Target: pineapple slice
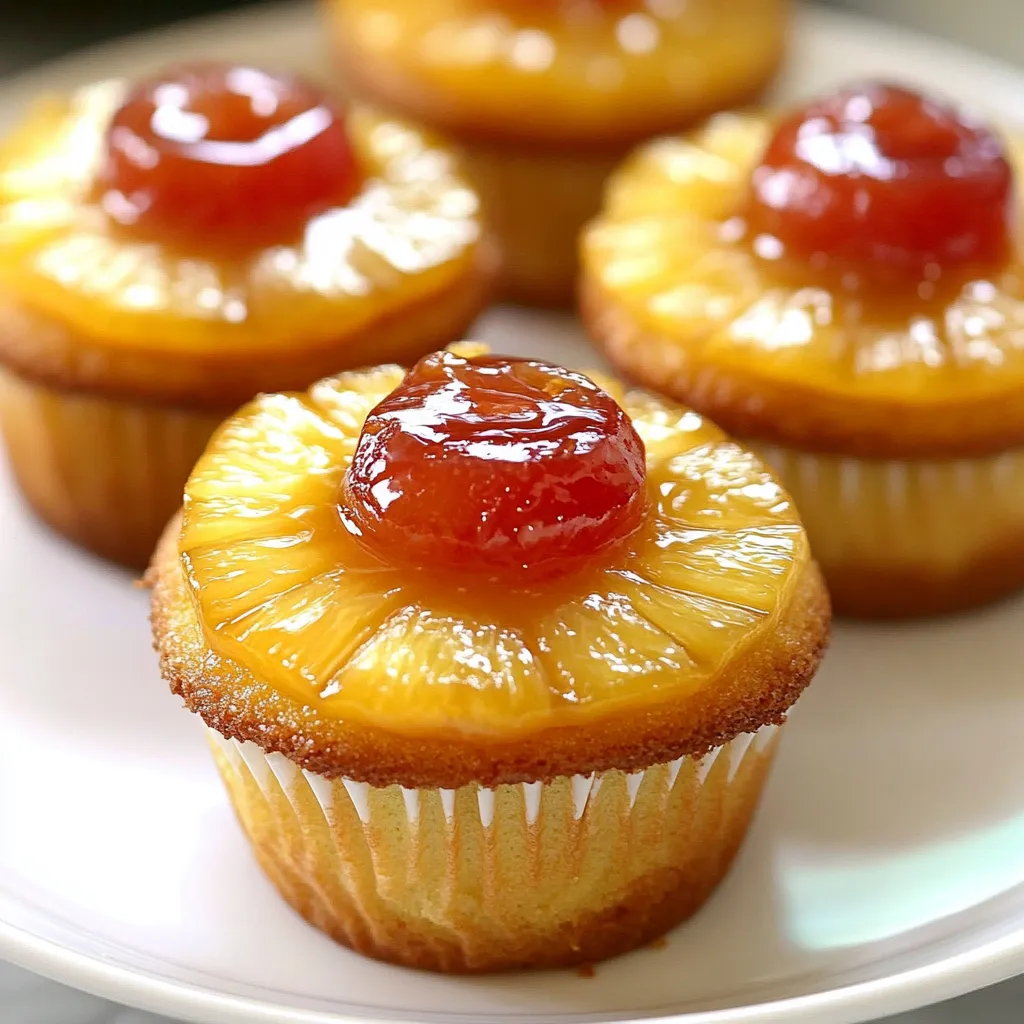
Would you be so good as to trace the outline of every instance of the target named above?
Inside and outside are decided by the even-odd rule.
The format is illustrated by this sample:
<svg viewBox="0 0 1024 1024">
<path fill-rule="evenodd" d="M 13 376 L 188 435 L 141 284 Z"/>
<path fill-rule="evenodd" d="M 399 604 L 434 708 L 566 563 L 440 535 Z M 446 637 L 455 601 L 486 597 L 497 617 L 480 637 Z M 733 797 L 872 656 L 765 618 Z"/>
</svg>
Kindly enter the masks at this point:
<svg viewBox="0 0 1024 1024">
<path fill-rule="evenodd" d="M 360 163 L 368 172 L 362 189 L 348 205 L 313 218 L 297 243 L 264 247 L 241 259 L 184 251 L 118 234 L 90 193 L 108 123 L 125 96 L 124 82 L 106 82 L 40 104 L 0 152 L 0 286 L 29 306 L 111 346 L 138 347 L 143 338 L 148 350 L 253 355 L 292 344 L 311 347 L 358 330 L 381 316 L 434 295 L 454 285 L 479 262 L 481 237 L 476 198 L 456 173 L 452 158 L 416 131 L 363 109 L 350 109 L 346 121 Z M 384 352 L 383 357 L 405 358 L 406 352 Z"/>
<path fill-rule="evenodd" d="M 738 103 L 759 91 L 777 68 L 788 26 L 788 0 L 694 0 L 660 5 L 656 14 L 614 3 L 594 3 L 567 14 L 563 5 L 540 3 L 481 4 L 478 0 L 331 0 L 329 7 L 343 72 L 365 91 L 399 108 L 426 115 L 425 120 L 494 137 L 553 142 L 638 139 Z"/>
<path fill-rule="evenodd" d="M 692 137 L 660 140 L 635 153 L 610 184 L 604 213 L 589 228 L 583 239 L 583 260 L 598 319 L 608 303 L 632 324 L 633 342 L 620 330 L 618 343 L 605 338 L 617 363 L 631 366 L 660 364 L 660 385 L 683 375 L 696 383 L 705 369 L 724 385 L 755 380 L 762 395 L 793 389 L 786 401 L 805 401 L 812 394 L 863 404 L 893 402 L 928 408 L 1008 397 L 1024 385 L 1024 250 L 1018 249 L 1010 264 L 987 280 L 965 280 L 954 288 L 869 295 L 845 293 L 812 269 L 755 250 L 760 242 L 746 238 L 742 210 L 751 175 L 770 135 L 772 123 L 763 116 L 730 114 L 717 117 Z M 1024 156 L 1018 143 L 1007 143 L 1018 174 L 1024 166 Z M 659 354 L 646 360 L 632 346 L 649 345 L 657 337 Z M 728 421 L 728 410 L 711 402 L 715 415 Z M 837 420 L 848 410 L 832 407 Z"/>
<path fill-rule="evenodd" d="M 412 735 L 446 729 L 505 736 L 601 716 L 616 708 L 692 694 L 711 684 L 725 664 L 773 630 L 810 565 L 807 542 L 790 499 L 766 468 L 702 417 L 642 392 L 626 392 L 620 399 L 648 449 L 648 510 L 644 526 L 628 543 L 578 574 L 553 581 L 500 585 L 397 569 L 373 554 L 352 535 L 343 502 L 342 481 L 367 413 L 402 380 L 402 370 L 386 367 L 323 381 L 305 394 L 261 397 L 245 408 L 215 436 L 188 484 L 179 549 L 200 624 L 212 650 L 316 713 L 351 722 L 365 722 Z"/>
</svg>

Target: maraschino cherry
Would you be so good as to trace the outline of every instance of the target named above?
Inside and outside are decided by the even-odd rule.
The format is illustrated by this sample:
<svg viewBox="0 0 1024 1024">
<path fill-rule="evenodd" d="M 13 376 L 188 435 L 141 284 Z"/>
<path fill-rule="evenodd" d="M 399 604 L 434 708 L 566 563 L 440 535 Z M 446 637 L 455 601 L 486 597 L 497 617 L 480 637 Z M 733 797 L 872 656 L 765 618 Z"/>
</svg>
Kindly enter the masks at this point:
<svg viewBox="0 0 1024 1024">
<path fill-rule="evenodd" d="M 155 240 L 209 245 L 260 245 L 300 236 L 306 221 L 330 207 L 347 203 L 359 187 L 359 169 L 342 117 L 317 88 L 291 77 L 271 74 L 251 67 L 209 63 L 183 66 L 136 86 L 114 117 L 107 133 L 105 156 L 96 181 L 100 201 L 108 214 L 125 228 Z"/>
<path fill-rule="evenodd" d="M 467 359 L 444 351 L 424 358 L 366 420 L 347 475 L 343 500 L 356 527 L 385 558 L 405 565 L 505 577 L 561 575 L 576 570 L 607 548 L 629 537 L 643 522 L 645 507 L 645 448 L 628 417 L 611 396 L 581 374 L 540 362 L 487 356 Z"/>
<path fill-rule="evenodd" d="M 1009 252 L 1013 205 L 1013 173 L 1002 143 L 990 129 L 948 104 L 895 85 L 872 82 L 845 87 L 792 113 L 780 124 L 753 176 L 748 221 L 752 234 L 774 236 L 791 258 L 830 260 L 871 278 L 934 277 L 946 270 L 997 265 Z"/>
</svg>

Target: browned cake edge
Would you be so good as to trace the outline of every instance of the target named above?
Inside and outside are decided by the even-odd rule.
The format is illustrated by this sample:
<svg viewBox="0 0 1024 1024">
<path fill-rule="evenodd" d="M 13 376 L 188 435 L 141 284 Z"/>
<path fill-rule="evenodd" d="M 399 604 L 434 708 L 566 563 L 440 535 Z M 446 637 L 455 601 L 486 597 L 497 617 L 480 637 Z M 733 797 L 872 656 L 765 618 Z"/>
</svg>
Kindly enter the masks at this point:
<svg viewBox="0 0 1024 1024">
<path fill-rule="evenodd" d="M 163 404 L 225 415 L 260 392 L 302 390 L 318 379 L 349 369 L 386 362 L 409 363 L 460 338 L 491 300 L 497 263 L 496 246 L 489 240 L 478 247 L 474 263 L 444 288 L 412 303 L 402 302 L 358 328 L 335 338 L 305 344 L 302 339 L 256 354 L 242 347 L 217 353 L 190 353 L 184 349 L 155 352 L 142 338 L 137 345 L 112 346 L 99 337 L 88 336 L 20 301 L 16 295 L 0 290 L 0 364 L 27 380 L 60 391 L 78 391 L 143 404 Z"/>
<path fill-rule="evenodd" d="M 958 399 L 938 407 L 828 394 L 796 380 L 785 382 L 767 381 L 733 368 L 726 370 L 709 361 L 701 361 L 672 338 L 652 332 L 584 271 L 579 297 L 581 317 L 590 336 L 621 375 L 645 387 L 667 395 L 709 417 L 731 435 L 803 450 L 864 458 L 966 458 L 997 453 L 1024 445 L 1024 393 L 1011 393 L 996 397 Z"/>
<path fill-rule="evenodd" d="M 503 739 L 495 735 L 475 736 L 455 731 L 409 736 L 368 724 L 331 718 L 289 699 L 236 664 L 213 653 L 204 638 L 178 558 L 179 520 L 171 522 L 157 549 L 146 580 L 152 585 L 152 627 L 163 676 L 188 707 L 224 737 L 255 743 L 268 753 L 281 753 L 299 767 L 326 777 L 343 777 L 377 786 L 457 788 L 474 782 L 484 785 L 552 780 L 559 777 L 615 769 L 633 771 L 688 755 L 697 757 L 744 732 L 779 723 L 817 671 L 829 639 L 830 608 L 828 595 L 816 564 L 809 562 L 790 590 L 790 606 L 781 610 L 777 628 L 731 660 L 715 679 L 695 693 L 654 706 L 617 710 L 606 718 Z"/>
</svg>

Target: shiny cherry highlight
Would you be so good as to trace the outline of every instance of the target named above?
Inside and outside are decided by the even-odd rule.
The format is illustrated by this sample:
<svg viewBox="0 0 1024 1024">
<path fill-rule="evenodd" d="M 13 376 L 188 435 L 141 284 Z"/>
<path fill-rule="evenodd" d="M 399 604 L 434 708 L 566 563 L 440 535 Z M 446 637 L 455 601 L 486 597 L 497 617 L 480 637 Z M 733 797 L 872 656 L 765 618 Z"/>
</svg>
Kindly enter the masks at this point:
<svg viewBox="0 0 1024 1024">
<path fill-rule="evenodd" d="M 134 88 L 108 128 L 104 157 L 96 180 L 97 197 L 109 216 L 124 227 L 154 240 L 220 246 L 267 244 L 300 236 L 306 221 L 330 207 L 346 203 L 359 188 L 359 169 L 341 115 L 318 89 L 299 80 L 248 67 L 212 63 L 183 66 Z"/>
<path fill-rule="evenodd" d="M 802 259 L 828 259 L 872 277 L 904 276 L 935 277 L 942 271 L 967 266 L 991 267 L 1006 259 L 1010 246 L 1014 185 L 1012 169 L 1000 140 L 989 129 L 948 104 L 899 86 L 870 82 L 847 87 L 790 114 L 778 127 L 753 175 L 748 221 L 752 234 L 776 237 L 787 255 Z"/>
<path fill-rule="evenodd" d="M 389 561 L 409 566 L 483 574 L 492 577 L 561 575 L 574 571 L 607 548 L 628 538 L 643 522 L 646 507 L 644 446 L 628 417 L 611 396 L 581 374 L 541 362 L 487 356 L 468 359 L 444 351 L 424 358 L 366 419 L 346 479 L 341 507 L 369 544 Z"/>
</svg>

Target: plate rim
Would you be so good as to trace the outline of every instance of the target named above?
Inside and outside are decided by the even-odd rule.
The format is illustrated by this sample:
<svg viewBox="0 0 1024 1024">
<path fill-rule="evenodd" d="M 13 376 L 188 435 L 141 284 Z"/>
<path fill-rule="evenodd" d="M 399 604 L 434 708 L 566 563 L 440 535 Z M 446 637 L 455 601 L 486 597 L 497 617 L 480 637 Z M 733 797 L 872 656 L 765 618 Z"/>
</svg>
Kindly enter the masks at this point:
<svg viewBox="0 0 1024 1024">
<path fill-rule="evenodd" d="M 1024 926 L 1012 933 L 971 950 L 884 977 L 804 995 L 750 1005 L 653 1017 L 627 1017 L 605 1020 L 602 1024 L 851 1024 L 931 1005 L 1010 979 L 1024 969 Z M 0 920 L 0 956 L 15 965 L 96 996 L 148 1011 L 202 1024 L 419 1024 L 411 1017 L 352 1016 L 343 1012 L 294 1009 L 250 997 L 224 993 L 188 981 L 175 981 L 75 951 Z M 507 1020 L 512 1024 L 519 1015 L 510 1015 Z"/>
<path fill-rule="evenodd" d="M 797 996 L 734 1007 L 656 1016 L 628 1016 L 604 1020 L 604 1024 L 765 1024 L 854 1024 L 952 999 L 1024 973 L 1024 923 L 1009 934 L 965 951 L 882 977 Z M 81 991 L 139 1009 L 201 1024 L 418 1024 L 410 1017 L 352 1016 L 345 1012 L 298 1009 L 252 997 L 228 993 L 191 981 L 176 980 L 83 953 L 0 918 L 0 959 Z M 279 0 L 189 19 L 82 48 L 0 80 L 0 103 L 19 105 L 45 89 L 50 77 L 74 78 L 112 54 L 130 59 L 179 38 L 194 38 L 205 29 L 221 32 L 257 21 L 291 23 L 307 4 Z M 933 60 L 956 59 L 974 65 L 970 74 L 994 84 L 997 93 L 1022 88 L 1024 71 L 1006 62 L 924 32 L 888 24 L 864 14 L 799 4 L 801 17 L 831 30 L 867 38 L 881 31 L 888 41 Z M 524 1015 L 512 1014 L 507 1019 L 511 1024 Z"/>
</svg>

